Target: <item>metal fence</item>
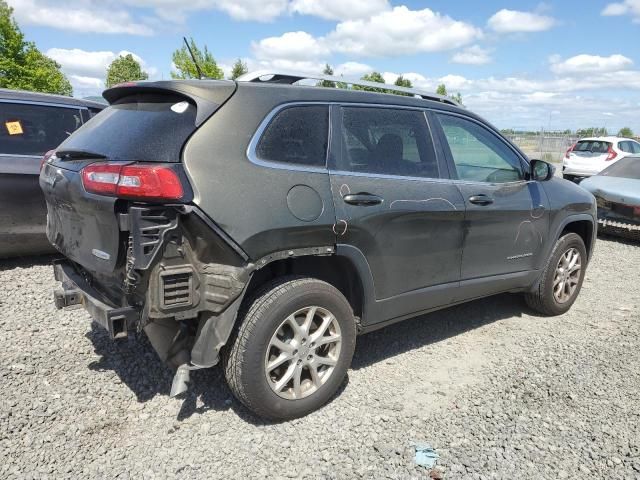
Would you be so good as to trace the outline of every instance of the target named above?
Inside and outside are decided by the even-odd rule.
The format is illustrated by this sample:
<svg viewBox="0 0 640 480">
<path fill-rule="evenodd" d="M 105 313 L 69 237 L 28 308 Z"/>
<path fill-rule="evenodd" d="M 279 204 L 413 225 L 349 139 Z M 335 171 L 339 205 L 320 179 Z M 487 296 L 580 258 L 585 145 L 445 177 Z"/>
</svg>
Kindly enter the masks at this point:
<svg viewBox="0 0 640 480">
<path fill-rule="evenodd" d="M 555 163 L 560 163 L 567 150 L 580 138 L 573 134 L 553 134 L 542 132 L 536 133 L 520 133 L 508 134 L 507 137 L 514 143 L 530 158 L 536 158 Z"/>
</svg>

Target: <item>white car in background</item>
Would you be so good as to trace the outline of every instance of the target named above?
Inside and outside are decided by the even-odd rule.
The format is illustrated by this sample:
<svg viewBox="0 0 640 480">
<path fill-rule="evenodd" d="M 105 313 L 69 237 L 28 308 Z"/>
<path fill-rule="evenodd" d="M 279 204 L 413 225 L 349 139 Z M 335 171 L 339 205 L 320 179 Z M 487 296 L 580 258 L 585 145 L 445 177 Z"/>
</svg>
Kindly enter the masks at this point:
<svg viewBox="0 0 640 480">
<path fill-rule="evenodd" d="M 581 139 L 567 151 L 563 160 L 563 178 L 572 181 L 579 177 L 589 177 L 597 174 L 604 169 L 621 159 L 627 156 L 640 155 L 640 142 L 632 139 L 616 137 L 594 137 Z"/>
</svg>

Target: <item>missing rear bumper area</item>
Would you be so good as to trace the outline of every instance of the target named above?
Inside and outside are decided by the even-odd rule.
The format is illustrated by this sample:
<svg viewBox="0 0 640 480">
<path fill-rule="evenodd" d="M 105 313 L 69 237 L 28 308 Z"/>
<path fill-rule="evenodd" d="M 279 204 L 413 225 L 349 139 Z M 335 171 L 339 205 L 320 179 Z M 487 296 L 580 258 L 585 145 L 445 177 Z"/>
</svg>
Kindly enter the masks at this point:
<svg viewBox="0 0 640 480">
<path fill-rule="evenodd" d="M 134 328 L 140 318 L 140 312 L 132 307 L 117 308 L 109 305 L 100 299 L 100 294 L 91 287 L 81 275 L 76 272 L 72 264 L 65 260 L 57 260 L 53 262 L 55 280 L 61 282 L 61 286 L 54 291 L 54 298 L 55 304 L 58 309 L 80 306 L 84 307 L 91 316 L 93 320 L 108 331 L 111 339 L 127 338 L 129 329 Z"/>
</svg>

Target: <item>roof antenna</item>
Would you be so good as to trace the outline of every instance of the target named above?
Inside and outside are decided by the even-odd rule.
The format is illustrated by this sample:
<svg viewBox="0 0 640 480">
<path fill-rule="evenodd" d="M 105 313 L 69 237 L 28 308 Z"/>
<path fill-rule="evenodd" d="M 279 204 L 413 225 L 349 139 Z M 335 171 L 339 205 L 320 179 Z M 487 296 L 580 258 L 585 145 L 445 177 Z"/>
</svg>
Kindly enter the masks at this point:
<svg viewBox="0 0 640 480">
<path fill-rule="evenodd" d="M 204 78 L 201 69 L 189 44 L 186 38 L 187 37 L 183 37 L 183 40 L 189 52 L 196 69 L 200 80 Z"/>
</svg>

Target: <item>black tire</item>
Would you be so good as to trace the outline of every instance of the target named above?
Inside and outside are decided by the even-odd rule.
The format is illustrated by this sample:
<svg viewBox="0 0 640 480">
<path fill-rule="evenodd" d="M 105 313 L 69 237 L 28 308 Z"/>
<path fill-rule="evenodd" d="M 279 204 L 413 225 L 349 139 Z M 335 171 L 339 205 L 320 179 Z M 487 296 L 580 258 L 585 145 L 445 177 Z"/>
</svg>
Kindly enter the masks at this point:
<svg viewBox="0 0 640 480">
<path fill-rule="evenodd" d="M 535 290 L 532 292 L 525 294 L 526 303 L 533 309 L 547 316 L 554 316 L 563 314 L 569 310 L 575 301 L 581 289 L 587 265 L 587 254 L 584 242 L 580 236 L 574 233 L 568 233 L 557 240 L 543 271 L 539 282 Z M 579 275 L 577 286 L 568 300 L 562 303 L 559 302 L 554 295 L 554 280 L 556 273 L 556 269 L 562 256 L 573 247 L 580 253 L 581 269 Z"/>
<path fill-rule="evenodd" d="M 563 174 L 562 177 L 564 179 L 569 181 L 574 182 L 576 177 L 572 175 L 567 175 Z"/>
<path fill-rule="evenodd" d="M 352 359 L 356 340 L 356 325 L 352 308 L 341 292 L 328 283 L 313 278 L 295 277 L 285 277 L 271 282 L 260 289 L 246 303 L 239 317 L 239 324 L 224 355 L 223 364 L 228 385 L 236 397 L 250 410 L 259 416 L 274 420 L 288 420 L 306 415 L 322 407 L 334 394 L 343 382 Z M 300 310 L 311 306 L 317 306 L 330 312 L 338 323 L 342 339 L 339 356 L 331 374 L 327 378 L 325 383 L 307 397 L 295 399 L 285 399 L 277 394 L 267 382 L 265 359 L 272 337 L 287 317 Z"/>
</svg>

